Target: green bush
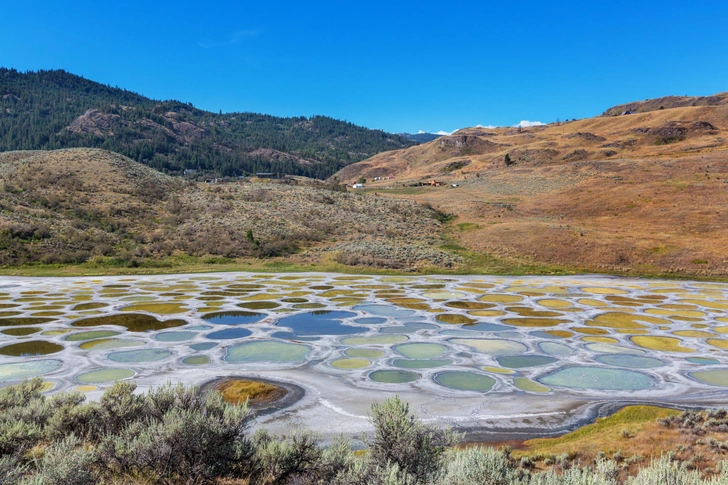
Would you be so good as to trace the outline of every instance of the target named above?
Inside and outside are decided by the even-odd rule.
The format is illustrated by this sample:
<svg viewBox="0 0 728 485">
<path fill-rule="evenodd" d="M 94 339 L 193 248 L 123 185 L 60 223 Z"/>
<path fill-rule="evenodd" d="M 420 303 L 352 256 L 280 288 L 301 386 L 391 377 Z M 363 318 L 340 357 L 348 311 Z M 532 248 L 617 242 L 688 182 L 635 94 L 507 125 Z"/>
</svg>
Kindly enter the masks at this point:
<svg viewBox="0 0 728 485">
<path fill-rule="evenodd" d="M 624 465 L 601 456 L 592 464 L 583 467 L 567 455 L 545 458 L 543 464 L 556 463 L 553 470 L 538 473 L 535 468 L 536 457 L 516 462 L 507 451 L 484 447 L 454 448 L 460 437 L 450 431 L 424 425 L 410 410 L 408 404 L 396 397 L 373 405 L 369 417 L 375 431 L 363 440 L 368 447 L 367 453 L 355 454 L 349 441 L 341 437 L 328 446 L 322 446 L 318 437 L 304 430 L 294 430 L 286 440 L 260 429 L 251 439 L 247 434 L 252 415 L 246 406 L 227 404 L 217 392 L 201 393 L 197 388 L 169 384 L 138 394 L 134 383 L 122 382 L 109 387 L 98 402 L 86 402 L 80 393 L 61 393 L 49 398 L 40 393 L 41 379 L 36 379 L 0 389 L 0 485 L 82 485 L 99 483 L 192 484 L 337 485 L 619 485 L 728 485 L 728 465 L 722 461 L 715 467 L 718 474 L 708 478 L 689 468 L 701 460 L 698 454 L 682 464 L 668 455 L 656 460 L 622 483 L 617 478 Z M 687 429 L 724 429 L 727 413 L 723 410 L 685 413 L 663 423 Z"/>
</svg>

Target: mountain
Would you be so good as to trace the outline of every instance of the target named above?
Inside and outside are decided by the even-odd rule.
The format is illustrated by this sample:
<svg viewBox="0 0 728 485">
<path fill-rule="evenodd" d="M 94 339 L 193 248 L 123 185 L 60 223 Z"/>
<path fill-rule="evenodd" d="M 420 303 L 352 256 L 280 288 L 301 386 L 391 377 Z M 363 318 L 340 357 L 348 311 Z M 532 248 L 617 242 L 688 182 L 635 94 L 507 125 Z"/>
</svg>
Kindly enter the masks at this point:
<svg viewBox="0 0 728 485">
<path fill-rule="evenodd" d="M 418 134 L 401 133 L 400 136 L 418 143 L 424 143 L 429 142 L 438 138 L 442 135 L 431 133 L 416 133 Z"/>
<path fill-rule="evenodd" d="M 21 150 L 46 150 L 73 147 L 88 147 L 108 149 L 166 173 L 175 174 L 189 168 L 227 176 L 259 172 L 280 172 L 318 178 L 326 178 L 348 164 L 362 160 L 380 152 L 415 145 L 414 141 L 378 130 L 372 130 L 323 116 L 285 118 L 253 113 L 236 113 L 218 114 L 194 108 L 191 104 L 178 101 L 157 101 L 117 87 L 106 86 L 60 70 L 21 73 L 13 69 L 0 68 L 0 151 Z"/>
<path fill-rule="evenodd" d="M 700 97 L 694 96 L 670 96 L 629 103 L 616 106 L 609 109 L 602 116 L 618 116 L 628 112 L 633 113 L 641 113 L 666 109 L 682 107 L 709 106 L 718 106 L 728 104 L 728 91 L 711 96 Z"/>
<path fill-rule="evenodd" d="M 281 181 L 251 181 L 246 179 L 228 183 L 202 184 L 167 175 L 115 153 L 98 149 L 73 148 L 50 151 L 15 151 L 0 153 L 0 266 L 16 266 L 28 263 L 89 263 L 99 267 L 147 265 L 153 267 L 165 267 L 187 261 L 212 262 L 281 256 L 294 263 L 305 264 L 328 262 L 391 268 L 416 268 L 426 266 L 453 266 L 460 259 L 439 249 L 441 226 L 433 210 L 415 203 L 348 193 L 343 186 L 300 177 Z"/>
<path fill-rule="evenodd" d="M 707 97 L 669 98 L 622 105 L 593 118 L 528 128 L 469 128 L 414 147 L 382 153 L 342 169 L 337 175 L 340 181 L 353 182 L 364 176 L 369 181 L 366 187 L 382 196 L 408 198 L 458 216 L 450 231 L 458 244 L 475 253 L 585 271 L 644 274 L 727 275 L 728 267 L 728 215 L 728 94 Z M 432 181 L 440 182 L 440 187 L 416 187 Z"/>
</svg>

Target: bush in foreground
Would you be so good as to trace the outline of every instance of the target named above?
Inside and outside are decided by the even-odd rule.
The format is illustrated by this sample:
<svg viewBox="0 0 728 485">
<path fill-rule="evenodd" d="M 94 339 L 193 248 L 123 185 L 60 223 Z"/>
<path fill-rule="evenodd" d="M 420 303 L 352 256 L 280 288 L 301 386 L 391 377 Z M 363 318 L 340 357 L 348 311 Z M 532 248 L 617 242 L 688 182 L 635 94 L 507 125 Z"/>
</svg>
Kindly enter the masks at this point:
<svg viewBox="0 0 728 485">
<path fill-rule="evenodd" d="M 508 451 L 478 446 L 460 450 L 453 447 L 460 438 L 449 430 L 426 426 L 411 413 L 408 405 L 397 397 L 373 405 L 369 416 L 375 432 L 364 438 L 368 451 L 354 454 L 351 443 L 342 437 L 323 447 L 318 438 L 305 430 L 296 430 L 285 440 L 261 430 L 250 436 L 251 414 L 246 405 L 229 404 L 216 392 L 202 394 L 195 388 L 169 384 L 140 395 L 132 382 L 119 382 L 110 387 L 98 402 L 87 402 L 80 393 L 64 393 L 43 397 L 39 378 L 0 390 L 0 485 L 164 484 L 287 485 L 617 485 L 622 464 L 602 458 L 583 466 L 560 459 L 552 470 L 535 472 L 531 460 L 514 461 Z M 717 474 L 707 479 L 684 463 L 678 463 L 670 456 L 662 456 L 622 483 L 629 485 L 728 485 L 728 474 Z M 728 470 L 726 462 L 720 462 L 717 471 Z M 711 425 L 721 425 L 714 416 Z"/>
</svg>

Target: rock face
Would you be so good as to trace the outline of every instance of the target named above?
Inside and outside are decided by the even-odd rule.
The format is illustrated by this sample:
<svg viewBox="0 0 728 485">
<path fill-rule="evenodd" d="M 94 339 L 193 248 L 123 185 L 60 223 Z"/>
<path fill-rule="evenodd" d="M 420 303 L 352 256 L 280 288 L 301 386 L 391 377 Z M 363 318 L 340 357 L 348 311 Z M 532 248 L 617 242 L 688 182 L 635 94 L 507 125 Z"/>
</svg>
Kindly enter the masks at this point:
<svg viewBox="0 0 728 485">
<path fill-rule="evenodd" d="M 249 153 L 249 155 L 253 157 L 259 157 L 269 161 L 278 162 L 291 162 L 303 165 L 312 165 L 318 163 L 317 161 L 307 159 L 273 149 L 265 148 L 261 148 Z"/>
<path fill-rule="evenodd" d="M 102 113 L 95 109 L 91 109 L 86 111 L 83 115 L 75 119 L 67 129 L 72 133 L 93 134 L 99 136 L 113 136 L 113 124 L 120 118 L 118 115 Z"/>
</svg>

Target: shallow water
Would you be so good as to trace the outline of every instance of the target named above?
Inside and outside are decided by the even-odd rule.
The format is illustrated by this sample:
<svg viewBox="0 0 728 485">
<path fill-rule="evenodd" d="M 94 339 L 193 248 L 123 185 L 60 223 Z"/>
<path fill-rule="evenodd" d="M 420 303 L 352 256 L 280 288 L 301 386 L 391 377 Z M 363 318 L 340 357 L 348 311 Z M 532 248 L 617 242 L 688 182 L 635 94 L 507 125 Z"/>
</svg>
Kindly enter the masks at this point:
<svg viewBox="0 0 728 485">
<path fill-rule="evenodd" d="M 369 374 L 369 378 L 373 381 L 381 383 L 392 384 L 398 384 L 407 383 L 415 381 L 420 377 L 418 373 L 402 370 L 378 370 Z"/>
<path fill-rule="evenodd" d="M 87 318 L 74 321 L 71 326 L 78 327 L 93 327 L 97 326 L 110 325 L 126 327 L 128 331 L 141 332 L 160 330 L 185 325 L 187 321 L 178 319 L 161 321 L 151 315 L 130 313 L 128 314 L 118 314 L 96 317 Z"/>
<path fill-rule="evenodd" d="M 163 332 L 156 335 L 155 338 L 157 341 L 164 342 L 178 342 L 187 341 L 195 338 L 198 334 L 194 332 L 179 331 L 177 332 Z"/>
<path fill-rule="evenodd" d="M 231 273 L 206 276 L 141 276 L 122 283 L 126 278 L 13 278 L 0 305 L 0 365 L 40 361 L 22 356 L 24 347 L 31 349 L 41 339 L 57 351 L 51 355 L 62 363 L 48 378 L 57 384 L 51 392 L 77 386 L 76 376 L 96 367 L 114 368 L 119 358 L 141 382 L 164 382 L 170 377 L 202 382 L 209 376 L 232 373 L 305 372 L 307 382 L 327 383 L 316 389 L 325 400 L 341 391 L 367 393 L 378 388 L 377 379 L 388 389 L 421 395 L 436 416 L 440 405 L 451 410 L 459 407 L 438 401 L 438 396 L 451 396 L 462 379 L 495 378 L 488 399 L 514 398 L 512 409 L 533 393 L 550 393 L 544 407 L 571 399 L 653 398 L 668 402 L 673 396 L 701 395 L 728 387 L 720 370 L 728 367 L 728 317 L 723 316 L 728 300 L 728 284 L 705 289 L 702 283 L 591 277 L 353 277 L 327 274 L 265 275 Z M 102 391 L 111 380 L 94 383 Z"/>
<path fill-rule="evenodd" d="M 490 391 L 495 383 L 495 379 L 487 375 L 470 372 L 443 372 L 436 375 L 433 379 L 439 384 L 453 390 L 484 392 Z"/>
<path fill-rule="evenodd" d="M 15 356 L 32 356 L 52 354 L 59 352 L 65 348 L 61 345 L 51 342 L 39 340 L 33 340 L 29 341 L 25 341 L 0 347 L 0 355 Z"/>
<path fill-rule="evenodd" d="M 120 363 L 141 363 L 154 362 L 166 359 L 172 355 L 171 352 L 165 349 L 146 349 L 142 350 L 134 350 L 110 353 L 107 357 L 109 360 Z"/>
<path fill-rule="evenodd" d="M 367 367 L 372 363 L 368 360 L 359 358 L 346 358 L 342 359 L 338 359 L 331 362 L 331 366 L 338 369 L 358 369 Z"/>
<path fill-rule="evenodd" d="M 113 368 L 106 368 L 92 371 L 81 374 L 76 377 L 76 381 L 83 383 L 94 383 L 92 384 L 111 382 L 118 380 L 122 380 L 134 376 L 134 371 L 129 369 Z"/>
<path fill-rule="evenodd" d="M 522 355 L 518 356 L 505 356 L 497 357 L 496 360 L 501 366 L 509 368 L 518 369 L 529 367 L 540 366 L 547 365 L 557 361 L 555 358 L 547 356 L 535 355 Z"/>
<path fill-rule="evenodd" d="M 440 344 L 413 343 L 407 344 L 398 345 L 393 349 L 403 356 L 413 359 L 426 359 L 436 357 L 442 354 L 448 350 L 447 346 Z"/>
<path fill-rule="evenodd" d="M 549 386 L 582 389 L 611 390 L 638 390 L 647 389 L 652 386 L 652 381 L 647 375 L 631 371 L 597 367 L 582 366 L 578 367 L 567 367 L 539 379 L 540 382 Z"/>
<path fill-rule="evenodd" d="M 477 352 L 493 355 L 497 355 L 522 352 L 527 350 L 527 346 L 519 342 L 509 340 L 493 339 L 453 339 L 449 341 L 455 344 L 469 346 Z"/>
<path fill-rule="evenodd" d="M 691 372 L 689 375 L 693 378 L 701 382 L 715 386 L 724 387 L 728 387 L 728 370 L 722 369 L 715 370 L 709 370 L 705 371 Z"/>
<path fill-rule="evenodd" d="M 368 329 L 365 328 L 343 324 L 342 319 L 355 317 L 356 313 L 344 311 L 315 311 L 283 318 L 275 325 L 282 327 L 289 327 L 297 336 L 332 335 L 348 335 L 360 333 Z"/>
<path fill-rule="evenodd" d="M 201 342 L 203 343 L 198 343 L 190 345 L 190 348 L 197 351 L 203 351 L 211 349 L 217 346 L 218 344 L 214 342 Z"/>
<path fill-rule="evenodd" d="M 256 341 L 234 346 L 228 349 L 225 359 L 230 362 L 303 362 L 311 349 L 303 345 L 279 342 L 275 341 Z"/>
<path fill-rule="evenodd" d="M 351 308 L 354 310 L 364 312 L 373 315 L 383 317 L 389 317 L 398 319 L 410 317 L 415 314 L 415 311 L 398 308 L 396 306 L 368 304 L 369 305 L 358 305 Z"/>
<path fill-rule="evenodd" d="M 0 364 L 0 382 L 19 380 L 35 377 L 53 372 L 62 366 L 61 360 L 51 360 L 36 360 L 25 362 L 21 362 Z"/>
<path fill-rule="evenodd" d="M 629 368 L 642 369 L 660 367 L 666 365 L 663 361 L 655 358 L 642 356 L 618 354 L 608 354 L 596 356 L 594 360 L 597 362 L 613 366 Z"/>
<path fill-rule="evenodd" d="M 230 329 L 221 330 L 207 334 L 205 338 L 216 340 L 222 340 L 237 339 L 247 337 L 253 334 L 251 331 L 244 328 L 228 328 Z"/>
<path fill-rule="evenodd" d="M 210 323 L 226 325 L 243 325 L 255 323 L 267 317 L 267 314 L 247 311 L 229 311 L 227 312 L 219 312 L 206 314 L 201 318 Z"/>
<path fill-rule="evenodd" d="M 120 335 L 120 332 L 114 331 L 103 330 L 94 331 L 80 332 L 73 333 L 65 337 L 64 340 L 73 342 L 78 341 L 83 341 L 95 339 L 111 337 L 115 336 Z"/>
<path fill-rule="evenodd" d="M 145 343 L 139 340 L 112 338 L 105 339 L 102 339 L 86 341 L 80 344 L 78 348 L 85 350 L 109 350 L 121 348 L 143 346 Z"/>
<path fill-rule="evenodd" d="M 210 361 L 210 357 L 206 356 L 191 356 L 182 360 L 182 363 L 188 365 L 202 365 L 209 364 L 211 360 Z"/>
<path fill-rule="evenodd" d="M 514 379 L 514 383 L 516 387 L 524 391 L 538 393 L 546 393 L 551 391 L 551 389 L 543 385 L 526 378 L 522 377 L 518 377 Z"/>
<path fill-rule="evenodd" d="M 452 364 L 454 362 L 449 359 L 396 359 L 391 363 L 396 367 L 407 369 L 423 369 L 447 366 Z"/>
<path fill-rule="evenodd" d="M 350 348 L 345 351 L 345 353 L 347 356 L 355 358 L 374 359 L 380 358 L 384 356 L 384 352 L 379 350 L 362 348 Z"/>
</svg>

